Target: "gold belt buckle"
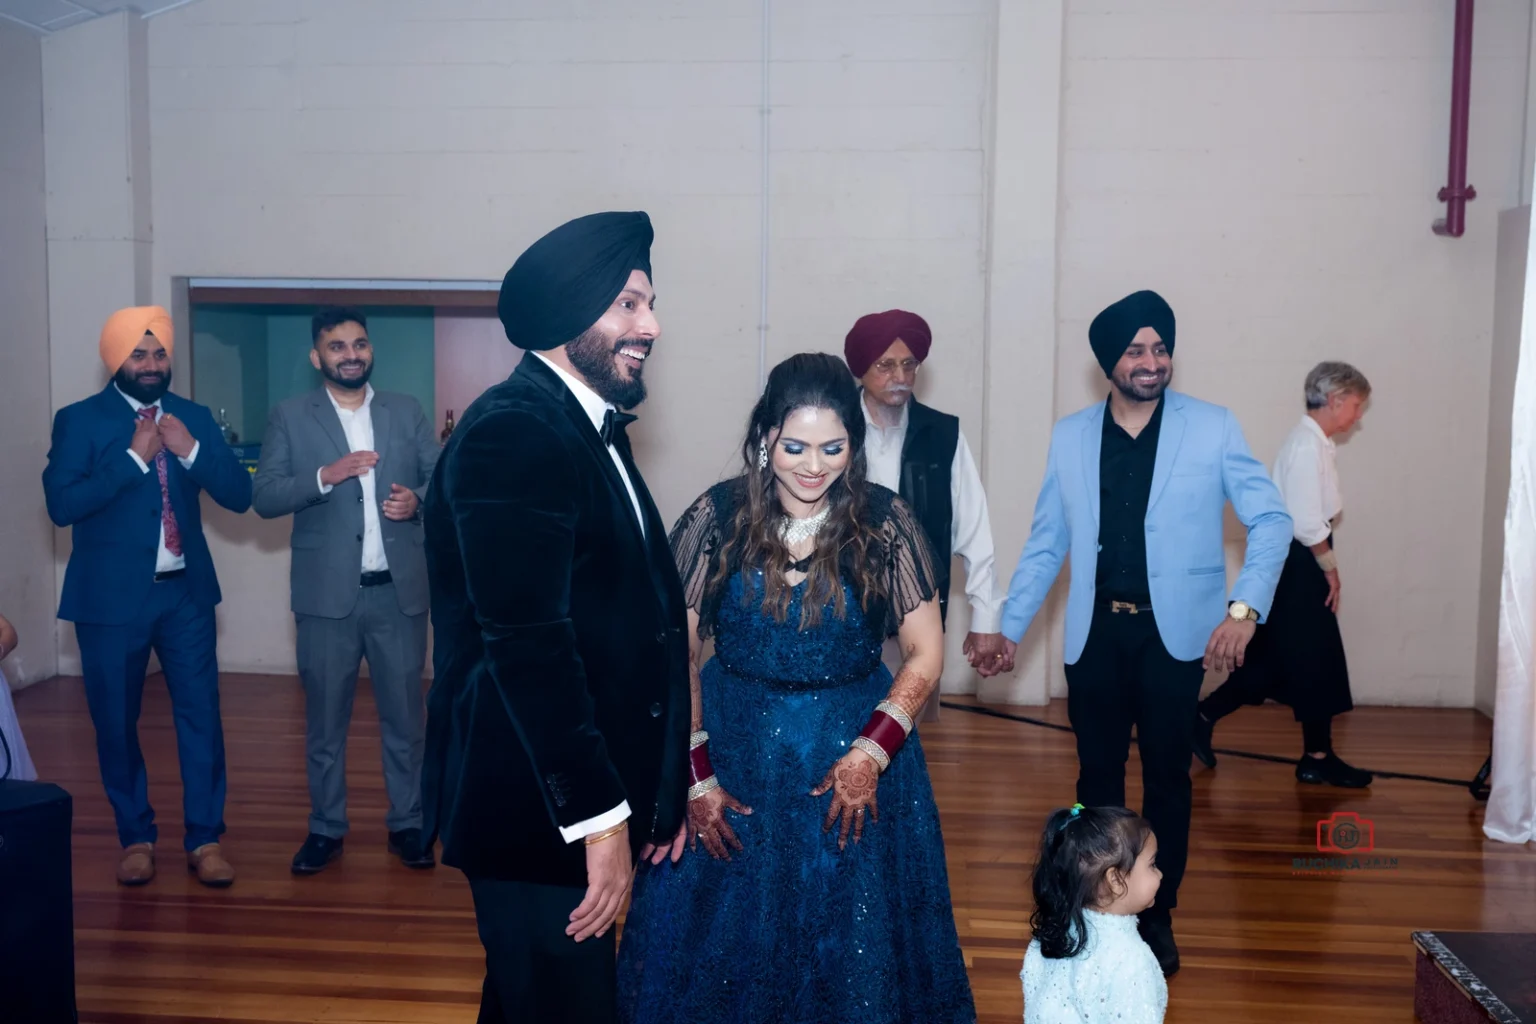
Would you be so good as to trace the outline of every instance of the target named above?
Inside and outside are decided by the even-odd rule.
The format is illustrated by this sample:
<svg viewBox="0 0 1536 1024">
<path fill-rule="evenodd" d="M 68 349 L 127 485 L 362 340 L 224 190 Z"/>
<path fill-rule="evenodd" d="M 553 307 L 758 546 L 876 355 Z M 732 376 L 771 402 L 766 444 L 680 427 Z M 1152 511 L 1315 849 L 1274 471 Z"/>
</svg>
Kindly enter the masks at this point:
<svg viewBox="0 0 1536 1024">
<path fill-rule="evenodd" d="M 1133 615 L 1138 614 L 1137 604 L 1117 601 L 1110 601 L 1110 608 L 1112 613 L 1127 612 Z"/>
</svg>

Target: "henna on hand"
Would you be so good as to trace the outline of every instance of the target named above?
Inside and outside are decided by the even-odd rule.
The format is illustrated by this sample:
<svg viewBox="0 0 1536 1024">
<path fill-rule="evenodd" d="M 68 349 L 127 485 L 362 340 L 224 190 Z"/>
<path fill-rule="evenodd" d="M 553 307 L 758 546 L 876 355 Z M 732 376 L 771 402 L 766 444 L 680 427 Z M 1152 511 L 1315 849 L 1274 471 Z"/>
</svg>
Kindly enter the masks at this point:
<svg viewBox="0 0 1536 1024">
<path fill-rule="evenodd" d="M 935 681 L 927 678 L 905 664 L 899 671 L 885 700 L 900 707 L 911 719 L 916 720 L 927 703 L 933 691 Z"/>
<path fill-rule="evenodd" d="M 714 859 L 731 860 L 727 845 L 739 852 L 744 848 L 725 817 L 725 809 L 748 815 L 752 813 L 751 809 L 743 805 L 724 789 L 718 787 L 688 802 L 688 829 L 692 839 L 691 849 L 696 850 L 701 842 Z"/>
<path fill-rule="evenodd" d="M 862 838 L 866 808 L 872 820 L 879 822 L 877 795 L 879 772 L 874 760 L 862 751 L 854 750 L 834 764 L 820 784 L 810 795 L 820 796 L 831 790 L 833 794 L 823 825 L 823 833 L 828 832 L 841 819 L 838 844 L 840 850 L 845 849 L 851 828 L 855 844 Z"/>
</svg>

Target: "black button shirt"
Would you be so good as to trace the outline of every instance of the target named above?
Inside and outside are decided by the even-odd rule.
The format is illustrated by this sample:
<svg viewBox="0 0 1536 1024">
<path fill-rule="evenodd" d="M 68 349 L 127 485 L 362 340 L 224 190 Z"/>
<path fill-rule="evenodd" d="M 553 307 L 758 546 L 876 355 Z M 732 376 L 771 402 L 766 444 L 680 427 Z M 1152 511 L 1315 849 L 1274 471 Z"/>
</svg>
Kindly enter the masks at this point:
<svg viewBox="0 0 1536 1024">
<path fill-rule="evenodd" d="M 1100 460 L 1100 528 L 1096 583 L 1099 598 L 1145 605 L 1152 603 L 1148 581 L 1145 525 L 1164 404 L 1161 398 L 1150 420 L 1135 439 L 1114 421 L 1111 409 L 1106 401 Z"/>
</svg>

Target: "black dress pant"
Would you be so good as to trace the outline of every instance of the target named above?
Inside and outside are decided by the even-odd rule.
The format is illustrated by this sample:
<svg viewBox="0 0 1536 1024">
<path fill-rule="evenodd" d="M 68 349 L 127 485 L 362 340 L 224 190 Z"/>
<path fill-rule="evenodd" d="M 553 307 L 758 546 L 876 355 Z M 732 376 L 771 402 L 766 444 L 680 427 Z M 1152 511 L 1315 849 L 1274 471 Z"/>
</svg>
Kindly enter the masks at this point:
<svg viewBox="0 0 1536 1024">
<path fill-rule="evenodd" d="M 486 951 L 487 971 L 478 1024 L 612 1024 L 617 1018 L 615 961 L 617 929 L 612 926 L 602 938 L 589 938 L 580 943 L 566 933 L 570 914 L 585 898 L 585 888 L 568 888 L 510 881 L 472 878 L 470 882 L 480 937 Z"/>
<path fill-rule="evenodd" d="M 1113 612 L 1105 605 L 1096 609 L 1084 650 L 1078 662 L 1067 666 L 1069 718 L 1076 736 L 1079 765 L 1076 800 L 1086 806 L 1125 806 L 1125 769 L 1134 725 L 1143 769 L 1143 814 L 1150 822 L 1158 842 L 1157 861 L 1163 875 L 1154 910 L 1173 910 L 1187 861 L 1192 799 L 1191 766 L 1195 712 L 1204 676 L 1201 660 L 1187 662 L 1174 659 L 1162 643 L 1153 613 L 1145 608 L 1137 613 Z"/>
</svg>

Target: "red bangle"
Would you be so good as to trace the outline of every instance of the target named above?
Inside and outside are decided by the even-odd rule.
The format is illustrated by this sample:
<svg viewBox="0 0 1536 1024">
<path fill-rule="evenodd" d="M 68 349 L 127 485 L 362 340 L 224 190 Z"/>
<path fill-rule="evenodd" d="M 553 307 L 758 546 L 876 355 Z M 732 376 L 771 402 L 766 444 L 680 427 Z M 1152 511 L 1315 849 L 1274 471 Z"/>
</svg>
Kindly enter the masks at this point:
<svg viewBox="0 0 1536 1024">
<path fill-rule="evenodd" d="M 907 737 L 906 731 L 896 719 L 883 711 L 877 710 L 872 715 L 864 729 L 860 735 L 876 744 L 890 757 L 894 757 L 904 743 Z"/>
<path fill-rule="evenodd" d="M 715 774 L 710 761 L 707 741 L 692 748 L 689 753 L 690 769 L 690 783 L 695 784 L 705 781 Z"/>
</svg>

